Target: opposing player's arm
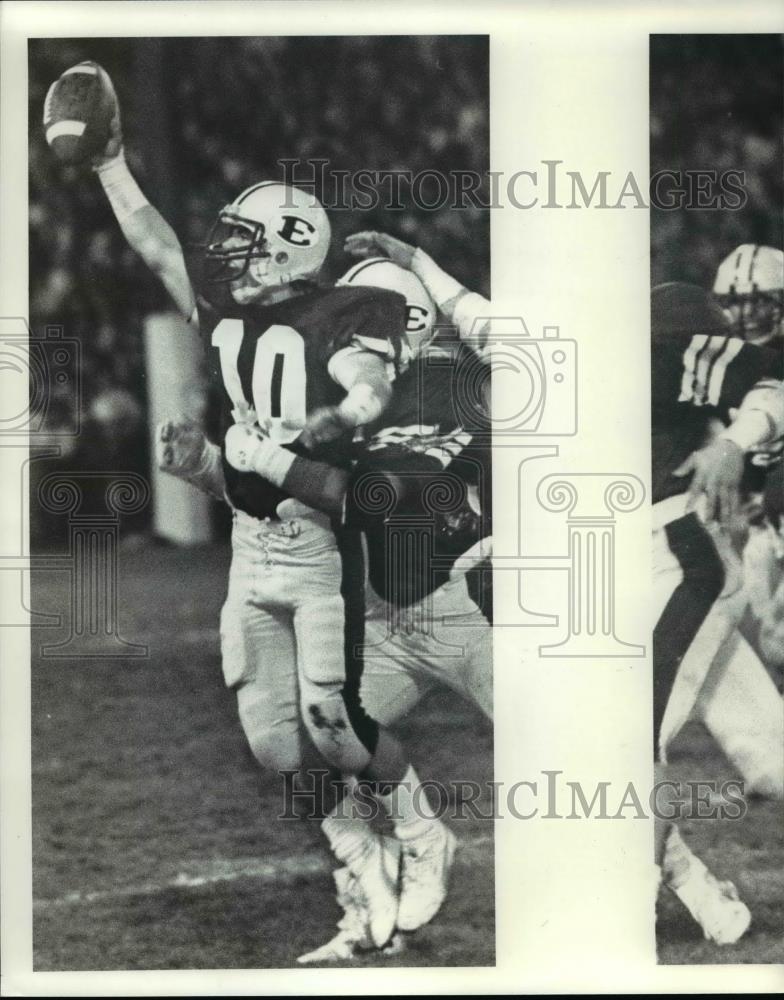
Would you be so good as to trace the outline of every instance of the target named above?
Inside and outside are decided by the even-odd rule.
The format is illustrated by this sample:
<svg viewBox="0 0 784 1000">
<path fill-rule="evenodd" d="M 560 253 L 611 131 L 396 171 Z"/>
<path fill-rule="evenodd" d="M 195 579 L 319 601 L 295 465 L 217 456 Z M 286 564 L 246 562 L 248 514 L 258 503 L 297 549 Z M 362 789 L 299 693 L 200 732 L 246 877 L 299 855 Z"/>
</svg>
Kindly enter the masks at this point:
<svg viewBox="0 0 784 1000">
<path fill-rule="evenodd" d="M 401 475 L 379 463 L 377 456 L 372 466 L 360 464 L 350 472 L 325 463 L 301 456 L 273 442 L 256 428 L 240 422 L 229 428 L 225 440 L 225 456 L 230 465 L 240 471 L 254 473 L 287 492 L 290 496 L 352 528 L 364 528 L 383 520 L 389 506 L 404 500 L 408 490 L 415 486 L 410 469 L 406 475 Z M 436 460 L 430 462 L 423 456 L 419 456 L 420 461 L 438 468 Z M 378 503 L 378 497 L 390 499 L 390 503 Z M 428 472 L 431 476 L 434 469 L 428 467 Z"/>
<path fill-rule="evenodd" d="M 461 338 L 477 350 L 481 351 L 485 349 L 490 331 L 491 303 L 479 293 L 471 292 L 439 267 L 433 259 L 420 248 L 416 248 L 387 234 L 367 231 L 347 236 L 344 249 L 355 256 L 367 256 L 380 253 L 388 257 L 395 263 L 414 272 L 420 279 L 443 314 L 457 328 Z"/>
<path fill-rule="evenodd" d="M 317 408 L 308 417 L 300 439 L 302 444 L 309 448 L 341 437 L 345 432 L 376 420 L 383 412 L 390 400 L 392 391 L 385 362 L 381 356 L 369 351 L 348 348 L 333 356 L 329 364 L 330 375 L 346 390 L 346 396 L 338 405 Z"/>
<path fill-rule="evenodd" d="M 129 244 L 141 257 L 147 265 L 161 280 L 181 313 L 188 321 L 195 322 L 196 299 L 187 272 L 181 245 L 174 231 L 158 211 L 150 204 L 133 177 L 125 161 L 119 107 L 115 99 L 116 112 L 112 121 L 110 137 L 102 153 L 93 159 L 93 167 L 98 176 L 122 231 Z"/>
<path fill-rule="evenodd" d="M 774 440 L 784 432 L 784 385 L 776 380 L 762 379 L 742 398 L 730 424 L 707 446 L 692 454 L 674 474 L 682 476 L 693 474 L 689 492 L 690 506 L 694 504 L 704 496 L 706 517 L 727 524 L 735 518 L 740 504 L 740 487 L 745 467 L 745 456 L 753 449 Z"/>
<path fill-rule="evenodd" d="M 421 280 L 446 318 L 457 328 L 460 338 L 481 353 L 487 346 L 490 329 L 491 303 L 483 296 L 478 293 L 469 291 L 455 279 L 440 268 L 433 259 L 419 247 L 413 255 L 411 269 Z"/>
<path fill-rule="evenodd" d="M 406 311 L 405 299 L 396 293 L 379 289 L 341 288 L 334 292 L 340 303 L 329 348 L 330 352 L 326 365 L 331 379 L 347 393 L 339 404 L 320 408 L 310 413 L 301 437 L 301 443 L 308 447 L 336 439 L 348 431 L 375 421 L 380 417 L 391 399 L 392 383 L 404 360 Z"/>
<path fill-rule="evenodd" d="M 386 362 L 380 354 L 361 348 L 348 347 L 337 353 L 329 361 L 328 370 L 333 379 L 346 390 L 346 396 L 338 408 L 347 423 L 351 426 L 357 426 L 368 423 L 378 418 L 388 404 L 391 397 L 392 391 Z"/>
<path fill-rule="evenodd" d="M 719 438 L 733 442 L 745 453 L 775 441 L 784 434 L 784 383 L 771 378 L 763 378 L 743 398 L 739 407 L 731 412 L 732 420 L 728 427 L 719 434 Z"/>
</svg>

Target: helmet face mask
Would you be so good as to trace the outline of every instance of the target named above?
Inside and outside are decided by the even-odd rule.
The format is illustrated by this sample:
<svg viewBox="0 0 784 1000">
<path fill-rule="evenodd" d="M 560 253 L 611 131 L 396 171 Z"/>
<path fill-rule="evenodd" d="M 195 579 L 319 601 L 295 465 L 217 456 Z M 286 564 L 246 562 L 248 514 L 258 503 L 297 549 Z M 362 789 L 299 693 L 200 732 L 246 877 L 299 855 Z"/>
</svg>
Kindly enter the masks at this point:
<svg viewBox="0 0 784 1000">
<path fill-rule="evenodd" d="M 232 211 L 229 206 L 221 211 L 208 236 L 205 251 L 205 258 L 208 263 L 214 265 L 207 270 L 206 280 L 211 283 L 233 282 L 245 276 L 248 272 L 253 261 L 270 257 L 265 234 L 265 227 L 263 223 L 241 217 Z"/>
<path fill-rule="evenodd" d="M 207 282 L 229 284 L 232 297 L 241 304 L 268 296 L 273 292 L 299 282 L 314 281 L 327 255 L 330 242 L 330 225 L 325 211 L 316 198 L 299 189 L 273 181 L 266 181 L 248 188 L 220 212 L 204 247 Z"/>
<path fill-rule="evenodd" d="M 745 339 L 751 341 L 766 340 L 777 333 L 784 316 L 784 293 L 764 292 L 756 290 L 743 294 L 732 291 L 725 295 L 717 296 L 719 302 L 728 314 L 734 330 Z"/>
<path fill-rule="evenodd" d="M 724 259 L 718 269 L 713 288 L 714 295 L 726 313 L 736 334 L 751 342 L 764 343 L 780 333 L 784 316 L 784 252 L 771 247 L 744 243 Z"/>
</svg>

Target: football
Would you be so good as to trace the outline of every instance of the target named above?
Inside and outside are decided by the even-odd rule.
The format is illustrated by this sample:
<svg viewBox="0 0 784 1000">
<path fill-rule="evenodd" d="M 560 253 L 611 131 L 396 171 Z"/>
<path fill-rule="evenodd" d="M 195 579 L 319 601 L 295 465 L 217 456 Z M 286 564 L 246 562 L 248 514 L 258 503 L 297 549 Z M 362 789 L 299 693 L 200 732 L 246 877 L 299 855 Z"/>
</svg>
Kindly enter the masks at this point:
<svg viewBox="0 0 784 1000">
<path fill-rule="evenodd" d="M 116 99 L 111 81 L 105 70 L 95 62 L 84 61 L 66 70 L 50 87 L 44 103 L 43 122 L 46 140 L 59 161 L 66 164 L 81 164 L 103 150 L 110 136 L 112 118 L 116 110 Z"/>
</svg>

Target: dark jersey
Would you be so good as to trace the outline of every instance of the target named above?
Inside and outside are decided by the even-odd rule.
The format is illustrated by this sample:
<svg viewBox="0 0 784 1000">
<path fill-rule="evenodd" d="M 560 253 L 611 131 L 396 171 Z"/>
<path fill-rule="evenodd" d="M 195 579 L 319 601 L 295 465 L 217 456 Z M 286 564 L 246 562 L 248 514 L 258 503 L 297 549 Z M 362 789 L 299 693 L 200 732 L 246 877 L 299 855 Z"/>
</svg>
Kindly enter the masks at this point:
<svg viewBox="0 0 784 1000">
<path fill-rule="evenodd" d="M 755 385 L 768 379 L 782 379 L 783 358 L 778 352 L 750 344 L 731 336 L 684 335 L 658 340 L 652 344 L 652 441 L 653 503 L 683 492 L 688 488 L 688 479 L 672 475 L 691 453 L 704 445 L 712 420 L 717 418 L 725 424 L 730 422 L 729 410 L 739 406 L 747 394 Z"/>
<path fill-rule="evenodd" d="M 489 436 L 469 426 L 482 420 L 471 405 L 471 385 L 475 385 L 478 371 L 477 356 L 463 348 L 451 354 L 427 352 L 397 381 L 389 411 L 354 467 L 346 495 L 344 524 L 365 531 L 369 579 L 375 593 L 396 606 L 406 606 L 421 600 L 447 580 L 456 560 L 491 532 L 491 477 Z M 471 590 L 480 606 L 486 603 L 478 598 L 481 587 Z M 461 422 L 460 416 L 472 417 Z"/>
<path fill-rule="evenodd" d="M 490 371 L 488 363 L 469 347 L 459 342 L 442 341 L 432 345 L 418 357 L 396 383 L 390 404 L 382 416 L 367 428 L 369 437 L 384 433 L 387 429 L 416 428 L 422 434 L 429 428 L 439 434 L 460 426 L 474 436 L 489 436 L 490 426 L 486 408 L 487 402 L 486 389 L 489 383 Z"/>
<path fill-rule="evenodd" d="M 345 397 L 345 389 L 330 376 L 330 362 L 341 350 L 354 347 L 381 354 L 393 369 L 401 357 L 406 318 L 405 298 L 394 292 L 365 286 L 315 290 L 275 304 L 242 306 L 223 299 L 220 309 L 200 299 L 199 304 L 199 326 L 208 348 L 211 373 L 222 388 L 221 443 L 231 422 L 243 419 L 257 420 L 276 442 L 296 452 L 344 468 L 350 464 L 352 433 L 308 453 L 296 443 L 308 414 L 319 407 L 336 405 Z M 288 494 L 253 473 L 238 472 L 223 459 L 227 495 L 233 506 L 259 518 L 275 516 L 277 506 Z"/>
</svg>

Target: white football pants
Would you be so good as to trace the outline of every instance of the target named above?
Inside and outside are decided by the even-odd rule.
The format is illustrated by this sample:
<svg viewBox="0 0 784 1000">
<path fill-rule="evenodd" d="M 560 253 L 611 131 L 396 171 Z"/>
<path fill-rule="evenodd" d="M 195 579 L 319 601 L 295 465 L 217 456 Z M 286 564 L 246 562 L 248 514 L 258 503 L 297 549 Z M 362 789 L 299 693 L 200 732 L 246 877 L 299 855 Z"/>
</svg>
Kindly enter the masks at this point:
<svg viewBox="0 0 784 1000">
<path fill-rule="evenodd" d="M 293 501 L 285 501 L 278 510 L 284 520 L 264 522 L 235 510 L 232 537 L 233 551 L 227 598 L 221 614 L 221 642 L 225 683 L 236 689 L 240 719 L 252 751 L 263 766 L 279 770 L 297 770 L 302 762 L 301 717 L 313 742 L 328 763 L 348 773 L 359 773 L 367 766 L 372 752 L 355 729 L 359 712 L 344 696 L 346 677 L 345 636 L 345 604 L 341 595 L 342 565 L 337 542 L 327 517 Z"/>
</svg>

